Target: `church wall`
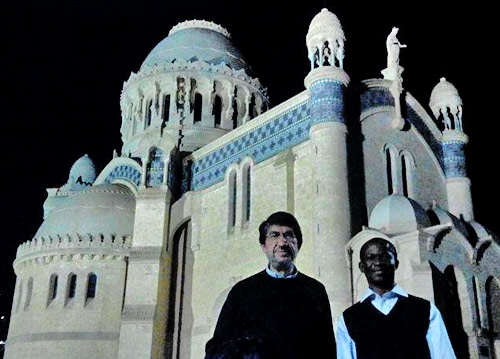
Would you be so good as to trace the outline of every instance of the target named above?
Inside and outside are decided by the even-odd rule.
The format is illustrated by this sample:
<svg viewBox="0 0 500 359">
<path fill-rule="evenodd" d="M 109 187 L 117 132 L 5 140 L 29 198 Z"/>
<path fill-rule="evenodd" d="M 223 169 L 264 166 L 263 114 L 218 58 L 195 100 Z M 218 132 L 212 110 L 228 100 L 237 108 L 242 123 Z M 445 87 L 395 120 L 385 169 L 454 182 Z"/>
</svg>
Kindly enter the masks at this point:
<svg viewBox="0 0 500 359">
<path fill-rule="evenodd" d="M 415 164 L 412 184 L 413 196 L 410 192 L 410 197 L 420 203 L 424 208 L 428 208 L 434 199 L 438 205 L 447 208 L 447 198 L 443 172 L 436 157 L 422 137 L 413 126 L 408 131 L 400 131 L 392 128 L 392 115 L 391 108 L 387 108 L 363 118 L 362 131 L 364 135 L 363 150 L 365 173 L 365 185 L 368 216 L 376 204 L 388 194 L 386 162 L 385 145 L 391 145 L 395 148 L 397 173 L 392 180 L 394 188 L 403 195 L 402 185 L 401 154 L 406 153 L 410 154 Z"/>
<path fill-rule="evenodd" d="M 199 241 L 199 247 L 194 248 L 194 258 L 192 307 L 195 320 L 193 328 L 192 349 L 191 357 L 202 357 L 205 343 L 212 335 L 222 305 L 230 289 L 236 282 L 264 269 L 267 262 L 258 242 L 258 225 L 274 211 L 290 210 L 287 206 L 287 188 L 282 184 L 287 183 L 287 165 L 283 161 L 283 156 L 278 155 L 252 167 L 252 203 L 250 220 L 246 223 L 241 220 L 241 206 L 237 206 L 236 227 L 229 227 L 229 180 L 192 194 L 194 202 L 199 203 L 198 210 L 194 209 L 192 219 L 193 223 L 193 242 Z M 312 276 L 312 241 L 313 237 L 312 224 L 313 219 L 309 218 L 312 192 L 310 185 L 311 175 L 309 142 L 293 147 L 293 153 L 296 157 L 294 182 L 295 213 L 301 225 L 304 241 L 297 260 L 297 266 L 304 273 Z M 243 196 L 241 175 L 243 166 L 234 164 L 229 167 L 228 172 L 236 170 L 238 174 L 237 180 L 238 192 L 237 202 L 241 203 Z"/>
</svg>

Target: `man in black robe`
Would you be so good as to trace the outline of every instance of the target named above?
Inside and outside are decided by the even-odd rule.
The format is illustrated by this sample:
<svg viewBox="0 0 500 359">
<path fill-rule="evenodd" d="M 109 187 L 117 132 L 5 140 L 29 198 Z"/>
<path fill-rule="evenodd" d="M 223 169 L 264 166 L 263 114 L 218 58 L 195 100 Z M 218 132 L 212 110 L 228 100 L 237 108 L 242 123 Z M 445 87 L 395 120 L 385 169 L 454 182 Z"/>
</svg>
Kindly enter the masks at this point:
<svg viewBox="0 0 500 359">
<path fill-rule="evenodd" d="M 302 244 L 302 234 L 299 224 L 293 215 L 285 212 L 275 212 L 259 226 L 259 241 L 263 252 L 269 261 L 266 269 L 236 284 L 231 290 L 221 311 L 213 337 L 206 345 L 206 359 L 302 359 L 319 358 L 332 359 L 336 358 L 335 345 L 329 301 L 324 286 L 316 280 L 299 272 L 293 263 Z"/>
</svg>

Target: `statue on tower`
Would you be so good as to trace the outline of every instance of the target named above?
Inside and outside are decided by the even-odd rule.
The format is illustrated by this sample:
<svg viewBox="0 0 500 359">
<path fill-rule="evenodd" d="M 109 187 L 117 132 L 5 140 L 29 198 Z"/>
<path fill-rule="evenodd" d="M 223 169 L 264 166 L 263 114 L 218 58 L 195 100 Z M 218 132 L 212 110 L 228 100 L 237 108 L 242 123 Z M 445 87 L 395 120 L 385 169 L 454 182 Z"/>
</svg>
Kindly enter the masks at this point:
<svg viewBox="0 0 500 359">
<path fill-rule="evenodd" d="M 387 68 L 381 71 L 385 79 L 392 81 L 392 83 L 389 89 L 394 98 L 395 110 L 393 124 L 394 128 L 402 129 L 404 126 L 404 120 L 401 114 L 401 108 L 400 97 L 403 90 L 402 81 L 403 83 L 402 73 L 404 69 L 399 64 L 400 49 L 408 46 L 401 44 L 397 37 L 399 28 L 393 27 L 386 40 L 387 56 Z"/>
<path fill-rule="evenodd" d="M 399 57 L 401 48 L 406 48 L 408 45 L 401 44 L 397 37 L 398 32 L 400 28 L 393 27 L 391 31 L 386 40 L 387 56 L 387 68 L 382 71 L 384 79 L 391 80 L 397 80 L 402 82 L 401 75 L 403 71 L 403 67 L 399 66 Z"/>
<path fill-rule="evenodd" d="M 388 36 L 386 41 L 387 53 L 387 68 L 397 68 L 399 65 L 399 56 L 401 48 L 406 48 L 407 46 L 400 43 L 397 38 L 397 34 L 400 29 L 396 27 L 393 27 L 391 32 Z"/>
</svg>

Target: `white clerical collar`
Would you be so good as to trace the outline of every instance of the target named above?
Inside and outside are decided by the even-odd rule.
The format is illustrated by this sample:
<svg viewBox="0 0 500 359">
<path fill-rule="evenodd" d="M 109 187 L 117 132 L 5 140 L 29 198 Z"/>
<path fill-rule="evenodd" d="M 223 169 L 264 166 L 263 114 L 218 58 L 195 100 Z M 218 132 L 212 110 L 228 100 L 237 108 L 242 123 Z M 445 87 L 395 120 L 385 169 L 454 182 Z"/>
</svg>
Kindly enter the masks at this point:
<svg viewBox="0 0 500 359">
<path fill-rule="evenodd" d="M 298 271 L 294 265 L 294 268 L 290 274 L 280 273 L 274 271 L 270 269 L 269 264 L 266 268 L 266 273 L 270 276 L 274 278 L 285 279 L 289 279 L 297 277 Z"/>
<path fill-rule="evenodd" d="M 385 293 L 381 296 L 370 288 L 367 288 L 360 299 L 360 302 L 362 302 L 368 298 L 373 296 L 386 297 L 397 296 L 408 297 L 408 293 L 400 286 L 396 283 L 393 288 L 389 291 Z"/>
</svg>

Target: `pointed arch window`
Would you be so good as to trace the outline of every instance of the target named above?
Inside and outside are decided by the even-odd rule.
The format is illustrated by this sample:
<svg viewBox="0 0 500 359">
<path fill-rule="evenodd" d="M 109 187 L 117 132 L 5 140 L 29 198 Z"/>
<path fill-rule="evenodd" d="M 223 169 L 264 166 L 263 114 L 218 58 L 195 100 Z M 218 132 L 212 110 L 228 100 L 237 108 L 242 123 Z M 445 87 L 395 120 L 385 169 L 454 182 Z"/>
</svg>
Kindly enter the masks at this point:
<svg viewBox="0 0 500 359">
<path fill-rule="evenodd" d="M 92 273 L 91 272 L 88 276 L 87 283 L 86 300 L 92 299 L 95 298 L 96 294 L 97 286 L 97 278 L 96 274 Z"/>
</svg>

